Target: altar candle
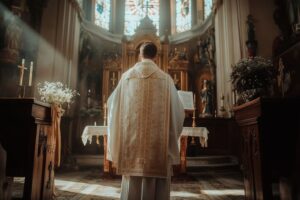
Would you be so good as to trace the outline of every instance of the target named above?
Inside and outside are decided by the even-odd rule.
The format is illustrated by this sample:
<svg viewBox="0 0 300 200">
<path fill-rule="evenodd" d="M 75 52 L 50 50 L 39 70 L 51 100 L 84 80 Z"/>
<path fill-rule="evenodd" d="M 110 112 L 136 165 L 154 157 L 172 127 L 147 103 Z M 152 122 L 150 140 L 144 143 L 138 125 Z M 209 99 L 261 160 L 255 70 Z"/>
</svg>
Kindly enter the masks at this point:
<svg viewBox="0 0 300 200">
<path fill-rule="evenodd" d="M 24 68 L 25 64 L 25 59 L 23 58 L 22 60 L 22 64 L 23 65 L 19 66 L 20 70 L 20 76 L 19 85 L 22 86 L 23 84 L 23 78 L 24 72 L 25 66 Z"/>
<path fill-rule="evenodd" d="M 71 83 L 72 69 L 72 60 L 70 60 L 69 62 L 68 71 L 69 69 L 68 74 L 68 87 L 70 87 Z"/>
<path fill-rule="evenodd" d="M 236 103 L 236 90 L 233 90 L 232 92 L 233 98 L 232 96 L 233 100 L 233 105 L 237 104 Z"/>
<path fill-rule="evenodd" d="M 224 107 L 224 94 L 222 94 L 221 97 L 221 107 Z"/>
<path fill-rule="evenodd" d="M 107 110 L 107 105 L 108 104 L 104 103 L 104 115 L 106 118 Z"/>
<path fill-rule="evenodd" d="M 194 101 L 193 102 L 195 107 L 196 101 L 196 97 L 194 93 L 193 98 Z"/>
<path fill-rule="evenodd" d="M 29 80 L 29 84 L 27 85 L 31 86 L 32 84 L 32 80 L 33 66 L 33 62 L 30 63 L 30 67 Z"/>
<path fill-rule="evenodd" d="M 108 125 L 107 124 L 107 105 L 108 104 L 104 103 L 104 126 Z"/>
<path fill-rule="evenodd" d="M 195 95 L 194 93 L 193 98 L 194 109 L 193 111 L 193 115 L 192 119 L 193 117 L 192 127 L 196 127 L 195 118 L 195 112 L 196 108 L 195 103 Z"/>
</svg>

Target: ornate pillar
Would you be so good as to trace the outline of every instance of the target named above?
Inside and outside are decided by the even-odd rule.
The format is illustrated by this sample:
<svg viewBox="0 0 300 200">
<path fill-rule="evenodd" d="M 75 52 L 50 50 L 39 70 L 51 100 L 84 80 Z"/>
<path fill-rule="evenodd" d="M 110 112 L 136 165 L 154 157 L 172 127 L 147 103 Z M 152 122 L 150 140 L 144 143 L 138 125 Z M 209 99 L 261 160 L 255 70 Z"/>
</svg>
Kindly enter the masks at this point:
<svg viewBox="0 0 300 200">
<path fill-rule="evenodd" d="M 159 32 L 159 36 L 163 36 L 165 34 L 170 35 L 171 31 L 171 0 L 162 0 L 164 1 L 160 1 L 160 11 L 159 9 L 160 17 Z"/>
<path fill-rule="evenodd" d="M 197 0 L 197 4 L 196 5 L 197 7 L 196 11 L 197 13 L 195 14 L 196 16 L 195 15 L 196 19 L 196 24 L 199 24 L 204 21 L 204 0 Z"/>
<path fill-rule="evenodd" d="M 192 25 L 193 26 L 197 24 L 197 3 L 199 2 L 195 2 L 198 0 L 191 0 L 190 10 L 191 10 Z"/>
<path fill-rule="evenodd" d="M 124 31 L 124 22 L 125 16 L 124 18 L 125 12 L 125 0 L 112 0 L 112 4 L 111 23 L 112 28 L 111 31 L 112 33 L 119 34 L 123 35 Z"/>
<path fill-rule="evenodd" d="M 94 9 L 93 11 L 94 7 L 93 5 L 94 1 L 95 0 L 84 0 L 82 1 L 84 13 L 85 15 L 85 19 L 89 21 L 93 21 L 94 17 L 93 19 Z"/>
<path fill-rule="evenodd" d="M 80 20 L 81 22 L 80 9 L 79 4 L 74 0 L 55 0 L 48 4 L 43 13 L 42 20 L 41 19 L 40 38 L 39 49 L 37 57 L 36 72 L 39 76 L 36 77 L 36 82 L 41 82 L 44 80 L 59 80 L 66 84 L 67 84 L 74 88 L 76 87 L 77 77 L 78 47 L 79 49 Z"/>
</svg>

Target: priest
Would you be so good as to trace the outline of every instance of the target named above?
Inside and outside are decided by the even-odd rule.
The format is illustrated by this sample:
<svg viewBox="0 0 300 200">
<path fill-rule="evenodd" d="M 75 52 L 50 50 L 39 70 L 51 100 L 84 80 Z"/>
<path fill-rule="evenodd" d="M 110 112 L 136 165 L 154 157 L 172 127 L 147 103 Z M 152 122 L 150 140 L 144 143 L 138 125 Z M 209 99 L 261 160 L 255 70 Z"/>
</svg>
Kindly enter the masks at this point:
<svg viewBox="0 0 300 200">
<path fill-rule="evenodd" d="M 116 173 L 122 175 L 121 196 L 121 200 L 133 200 L 148 199 L 165 200 L 170 199 L 170 180 L 172 172 L 172 166 L 180 163 L 178 144 L 178 139 L 181 133 L 185 114 L 172 78 L 166 73 L 161 70 L 154 62 L 157 52 L 155 44 L 148 42 L 140 46 L 140 62 L 136 63 L 133 67 L 123 74 L 116 88 L 108 100 L 108 147 L 107 154 L 108 160 L 112 161 L 116 167 Z"/>
</svg>

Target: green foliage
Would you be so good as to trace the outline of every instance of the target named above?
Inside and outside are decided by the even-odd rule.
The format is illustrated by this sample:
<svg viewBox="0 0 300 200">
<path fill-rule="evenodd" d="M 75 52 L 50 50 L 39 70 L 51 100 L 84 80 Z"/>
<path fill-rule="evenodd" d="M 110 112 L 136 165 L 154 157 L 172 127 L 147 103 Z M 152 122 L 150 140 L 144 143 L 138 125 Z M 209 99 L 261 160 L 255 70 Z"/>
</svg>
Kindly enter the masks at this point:
<svg viewBox="0 0 300 200">
<path fill-rule="evenodd" d="M 275 75 L 275 71 L 273 65 L 271 61 L 261 57 L 255 57 L 242 59 L 234 66 L 231 74 L 231 81 L 234 88 L 240 96 L 246 95 L 246 99 L 250 100 L 258 96 L 265 95 L 270 88 L 273 84 Z M 247 95 L 249 98 L 247 99 Z"/>
</svg>

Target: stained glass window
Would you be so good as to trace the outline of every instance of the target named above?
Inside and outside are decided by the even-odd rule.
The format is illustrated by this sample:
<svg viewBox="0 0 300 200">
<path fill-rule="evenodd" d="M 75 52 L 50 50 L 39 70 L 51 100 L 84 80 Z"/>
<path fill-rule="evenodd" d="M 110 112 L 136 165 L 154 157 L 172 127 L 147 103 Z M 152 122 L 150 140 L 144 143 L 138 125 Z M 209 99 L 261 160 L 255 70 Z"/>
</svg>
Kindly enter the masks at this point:
<svg viewBox="0 0 300 200">
<path fill-rule="evenodd" d="M 155 25 L 158 31 L 159 27 L 159 0 L 126 0 L 125 3 L 125 17 L 124 34 L 127 35 L 132 35 L 135 33 L 135 29 L 139 26 L 140 22 L 140 20 L 144 18 L 147 15 L 152 20 L 154 25 Z"/>
<path fill-rule="evenodd" d="M 108 30 L 109 28 L 110 16 L 111 4 L 111 0 L 96 0 L 95 9 L 95 24 L 103 28 Z"/>
<path fill-rule="evenodd" d="M 204 16 L 205 20 L 211 13 L 212 9 L 212 0 L 205 0 L 204 3 Z"/>
<path fill-rule="evenodd" d="M 176 0 L 176 32 L 182 32 L 191 29 L 191 0 Z"/>
</svg>

